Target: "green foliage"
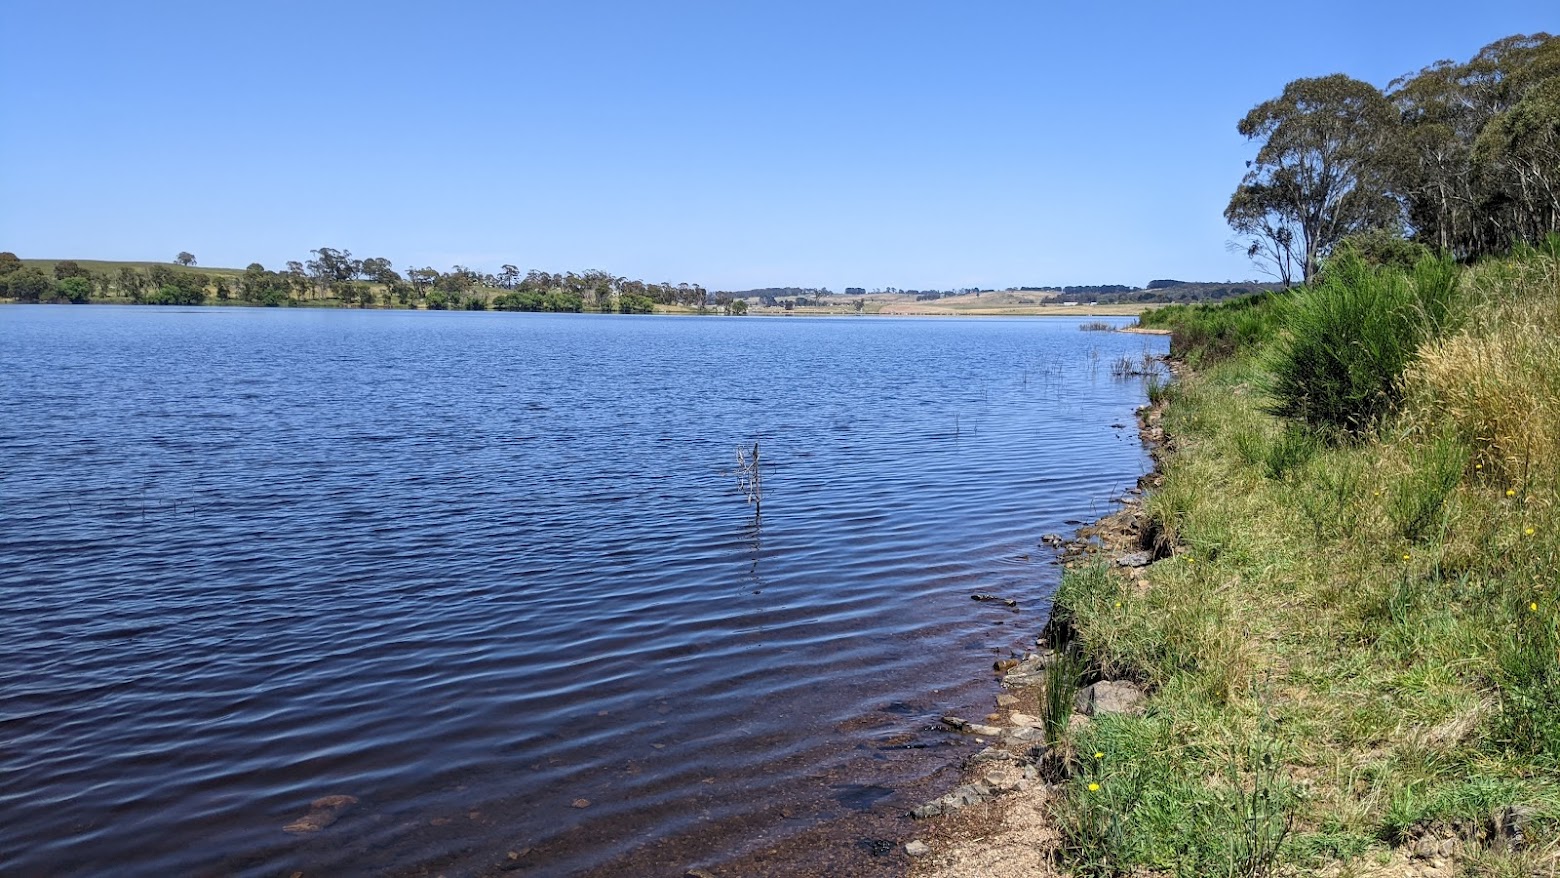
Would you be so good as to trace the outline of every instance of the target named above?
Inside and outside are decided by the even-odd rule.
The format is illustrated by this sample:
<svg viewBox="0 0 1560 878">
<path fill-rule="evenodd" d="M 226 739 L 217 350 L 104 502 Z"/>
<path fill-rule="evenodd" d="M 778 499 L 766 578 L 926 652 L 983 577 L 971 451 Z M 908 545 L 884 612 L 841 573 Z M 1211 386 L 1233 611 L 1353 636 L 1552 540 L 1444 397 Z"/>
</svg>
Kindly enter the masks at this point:
<svg viewBox="0 0 1560 878">
<path fill-rule="evenodd" d="M 1374 267 L 1387 267 L 1410 272 L 1422 261 L 1435 255 L 1427 246 L 1385 229 L 1371 229 L 1344 237 L 1332 250 L 1333 258 L 1351 257 Z M 1330 260 L 1323 263 L 1318 280 L 1324 279 Z"/>
<path fill-rule="evenodd" d="M 26 303 L 37 303 L 49 295 L 53 287 L 53 281 L 37 268 L 29 266 L 12 272 L 6 277 L 8 294 L 19 302 Z"/>
<path fill-rule="evenodd" d="M 1506 599 L 1503 636 L 1498 639 L 1498 681 L 1501 697 L 1501 711 L 1495 729 L 1497 743 L 1504 748 L 1535 757 L 1552 770 L 1560 767 L 1560 617 L 1553 594 L 1542 594 L 1540 589 L 1532 588 L 1525 594 L 1513 594 Z"/>
<path fill-rule="evenodd" d="M 84 304 L 89 301 L 92 290 L 92 283 L 88 278 L 79 276 L 70 276 L 58 281 L 54 286 L 50 300 L 57 302 L 75 304 Z"/>
<path fill-rule="evenodd" d="M 1401 376 L 1421 344 L 1453 327 L 1457 269 L 1447 258 L 1422 260 L 1411 275 L 1388 268 L 1376 268 L 1348 254 L 1337 259 L 1325 282 L 1296 294 L 1280 308 L 1285 333 L 1276 339 L 1269 364 L 1272 374 L 1270 412 L 1332 436 L 1359 438 L 1397 409 L 1402 396 Z"/>
<path fill-rule="evenodd" d="M 578 313 L 584 310 L 584 298 L 576 294 L 557 290 L 539 291 L 526 289 L 502 294 L 493 299 L 492 306 L 494 310 L 509 311 Z M 436 293 L 429 296 L 429 308 L 434 307 L 433 300 Z"/>
<path fill-rule="evenodd" d="M 1086 669 L 1086 662 L 1072 643 L 1059 646 L 1044 670 L 1041 715 L 1046 744 L 1055 746 L 1067 729 L 1076 696 Z"/>
<path fill-rule="evenodd" d="M 1338 73 L 1326 77 L 1298 79 L 1287 84 L 1281 96 L 1254 107 L 1237 125 L 1242 136 L 1263 142 L 1224 213 L 1233 230 L 1246 238 L 1246 254 L 1285 282 L 1312 280 L 1321 259 L 1347 234 L 1378 228 L 1399 227 L 1400 206 L 1387 191 L 1387 174 L 1401 148 L 1398 113 L 1382 93 L 1370 84 Z"/>
<path fill-rule="evenodd" d="M 1470 450 L 1464 443 L 1451 435 L 1437 438 L 1419 450 L 1416 456 L 1418 465 L 1394 485 L 1391 495 L 1390 513 L 1400 535 L 1411 542 L 1421 542 L 1434 537 L 1442 537 L 1450 525 L 1447 502 L 1457 487 L 1469 462 Z"/>
<path fill-rule="evenodd" d="M 1193 366 L 1206 366 L 1231 357 L 1238 352 L 1263 342 L 1274 334 L 1278 322 L 1276 304 L 1283 296 L 1277 293 L 1258 293 L 1212 305 L 1172 305 L 1143 312 L 1137 319 L 1140 326 L 1170 330 L 1170 352 Z"/>
<path fill-rule="evenodd" d="M 143 292 L 138 299 L 140 304 L 161 305 L 191 306 L 204 304 L 206 297 L 205 291 L 192 285 L 177 285 L 169 284 L 157 288 L 149 292 Z"/>
<path fill-rule="evenodd" d="M 56 280 L 63 280 L 71 278 L 90 278 L 90 272 L 73 260 L 62 260 L 55 263 L 53 271 Z"/>
<path fill-rule="evenodd" d="M 1077 876 L 1117 876 L 1139 874 L 1144 867 L 1184 876 L 1223 875 L 1264 876 L 1280 861 L 1298 800 L 1283 763 L 1268 737 L 1260 734 L 1243 743 L 1204 752 L 1179 740 L 1172 725 L 1160 719 L 1109 716 L 1097 718 L 1074 742 L 1075 772 L 1053 809 L 1063 858 Z"/>
<path fill-rule="evenodd" d="M 22 268 L 23 264 L 14 252 L 4 251 L 0 253 L 0 277 L 5 277 Z"/>
</svg>

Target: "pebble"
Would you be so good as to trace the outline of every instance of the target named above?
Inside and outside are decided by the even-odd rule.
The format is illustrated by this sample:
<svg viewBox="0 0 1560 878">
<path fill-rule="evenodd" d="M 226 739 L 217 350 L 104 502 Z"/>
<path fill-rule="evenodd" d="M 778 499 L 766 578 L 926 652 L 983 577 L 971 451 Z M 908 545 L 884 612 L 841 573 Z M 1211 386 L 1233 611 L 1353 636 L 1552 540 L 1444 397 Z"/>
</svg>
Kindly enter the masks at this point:
<svg viewBox="0 0 1560 878">
<path fill-rule="evenodd" d="M 577 798 L 571 803 L 572 807 L 579 809 L 589 808 L 592 803 L 587 798 Z"/>
<path fill-rule="evenodd" d="M 915 840 L 905 844 L 905 852 L 908 856 L 916 858 L 923 857 L 930 853 L 930 848 L 926 843 L 919 840 Z"/>
</svg>

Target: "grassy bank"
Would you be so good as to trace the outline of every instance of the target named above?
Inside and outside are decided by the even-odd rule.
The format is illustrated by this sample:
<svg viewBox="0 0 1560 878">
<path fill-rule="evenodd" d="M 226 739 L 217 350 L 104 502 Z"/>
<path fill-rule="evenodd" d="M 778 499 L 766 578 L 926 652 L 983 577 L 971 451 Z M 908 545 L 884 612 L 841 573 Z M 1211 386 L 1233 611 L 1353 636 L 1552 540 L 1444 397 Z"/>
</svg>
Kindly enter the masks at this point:
<svg viewBox="0 0 1560 878">
<path fill-rule="evenodd" d="M 1312 289 L 1207 307 L 1161 309 L 1144 321 L 1173 331 L 1172 352 L 1190 364 L 1184 379 L 1165 390 L 1163 484 L 1145 501 L 1168 556 L 1133 577 L 1097 565 L 1068 571 L 1057 599 L 1096 675 L 1142 681 L 1153 694 L 1146 715 L 1101 717 L 1068 733 L 1071 772 L 1055 807 L 1065 865 L 1078 875 L 1130 874 L 1135 868 L 1176 875 L 1340 874 L 1550 875 L 1560 868 L 1560 238 L 1546 248 L 1465 269 L 1431 259 L 1408 272 L 1339 263 Z"/>
</svg>

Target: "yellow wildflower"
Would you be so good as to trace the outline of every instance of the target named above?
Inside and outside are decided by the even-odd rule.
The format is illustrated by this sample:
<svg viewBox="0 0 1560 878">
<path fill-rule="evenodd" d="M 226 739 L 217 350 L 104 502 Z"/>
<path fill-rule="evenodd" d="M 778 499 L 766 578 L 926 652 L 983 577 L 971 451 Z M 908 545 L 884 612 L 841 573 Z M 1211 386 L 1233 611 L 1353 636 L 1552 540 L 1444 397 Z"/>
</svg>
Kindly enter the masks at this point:
<svg viewBox="0 0 1560 878">
<path fill-rule="evenodd" d="M 1529 607 L 1531 612 L 1536 612 L 1538 608 L 1536 602 L 1530 602 Z"/>
<path fill-rule="evenodd" d="M 1407 561 L 1411 561 L 1411 556 L 1408 552 L 1402 555 L 1402 560 Z"/>
<path fill-rule="evenodd" d="M 1092 792 L 1096 792 L 1100 789 L 1100 785 L 1095 782 L 1091 782 L 1088 786 L 1088 790 Z"/>
<path fill-rule="evenodd" d="M 1531 527 L 1527 527 L 1524 532 L 1526 536 L 1532 536 L 1536 533 L 1535 528 Z"/>
<path fill-rule="evenodd" d="M 1094 754 L 1094 759 L 1102 759 L 1104 754 L 1100 751 L 1096 751 Z"/>
<path fill-rule="evenodd" d="M 1507 489 L 1505 494 L 1508 498 L 1516 496 L 1516 491 L 1513 489 Z"/>
</svg>

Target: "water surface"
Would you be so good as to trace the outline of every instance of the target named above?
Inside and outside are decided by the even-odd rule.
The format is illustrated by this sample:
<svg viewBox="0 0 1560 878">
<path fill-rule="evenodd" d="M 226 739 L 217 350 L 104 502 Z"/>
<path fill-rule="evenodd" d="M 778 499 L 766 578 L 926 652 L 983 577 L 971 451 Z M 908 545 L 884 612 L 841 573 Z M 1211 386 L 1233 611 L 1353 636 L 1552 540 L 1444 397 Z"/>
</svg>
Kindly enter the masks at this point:
<svg viewBox="0 0 1560 878">
<path fill-rule="evenodd" d="M 1131 422 L 1142 384 L 1111 377 L 1112 360 L 1163 347 L 1163 339 L 1080 331 L 1075 320 L 617 318 L 503 314 L 19 306 L 0 309 L 0 866 L 5 875 L 478 875 L 515 867 L 530 875 L 669 874 L 857 814 L 900 814 L 964 752 L 934 726 L 942 712 L 985 711 L 991 658 L 1025 646 L 1040 627 L 1057 572 L 1039 536 L 1102 513 L 1145 465 Z M 357 798 L 335 823 L 311 835 L 282 831 L 326 794 Z M 760 442 L 763 469 L 762 518 L 738 489 L 736 450 Z M 969 600 L 977 590 L 1019 600 L 1019 611 Z"/>
</svg>

